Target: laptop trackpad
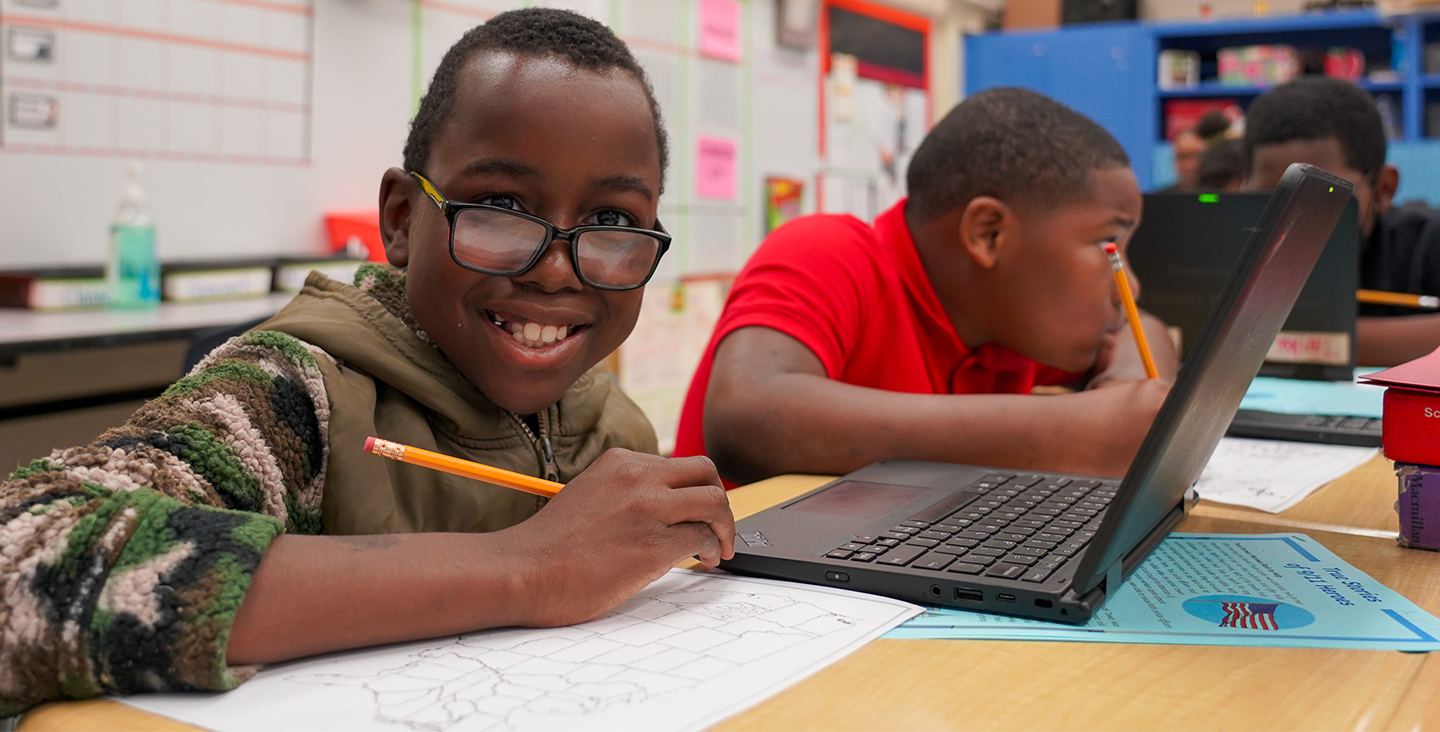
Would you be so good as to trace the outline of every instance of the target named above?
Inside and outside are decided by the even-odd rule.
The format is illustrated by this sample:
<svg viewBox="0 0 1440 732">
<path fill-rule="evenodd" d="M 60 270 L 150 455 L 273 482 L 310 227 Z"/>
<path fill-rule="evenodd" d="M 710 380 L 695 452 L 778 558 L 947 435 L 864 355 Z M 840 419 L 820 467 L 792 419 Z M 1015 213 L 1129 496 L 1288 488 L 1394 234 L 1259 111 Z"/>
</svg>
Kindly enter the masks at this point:
<svg viewBox="0 0 1440 732">
<path fill-rule="evenodd" d="M 843 481 L 827 489 L 785 507 L 785 510 L 861 519 L 875 519 L 890 513 L 921 496 L 933 492 L 932 488 L 853 481 Z"/>
</svg>

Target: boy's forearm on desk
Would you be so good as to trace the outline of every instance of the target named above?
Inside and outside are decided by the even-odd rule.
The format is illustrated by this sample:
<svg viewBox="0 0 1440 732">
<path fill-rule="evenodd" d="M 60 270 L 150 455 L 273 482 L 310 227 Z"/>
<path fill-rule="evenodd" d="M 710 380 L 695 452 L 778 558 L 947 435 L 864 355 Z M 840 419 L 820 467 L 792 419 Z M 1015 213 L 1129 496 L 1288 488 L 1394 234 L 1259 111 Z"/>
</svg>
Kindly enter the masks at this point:
<svg viewBox="0 0 1440 732">
<path fill-rule="evenodd" d="M 261 562 L 235 620 L 227 649 L 227 661 L 232 664 L 269 663 L 345 649 L 446 635 L 519 623 L 524 615 L 517 572 L 504 548 L 503 533 L 480 535 L 439 533 L 360 536 L 280 536 L 272 543 Z"/>
<path fill-rule="evenodd" d="M 1024 395 L 922 395 L 897 393 L 859 387 L 799 373 L 772 378 L 769 388 L 760 389 L 750 398 L 721 410 L 725 415 L 706 423 L 707 447 L 728 480 L 744 483 L 783 473 L 841 474 L 882 459 L 920 459 L 1104 475 L 1116 474 L 1128 464 L 1129 456 L 1118 459 L 1110 445 L 1116 432 L 1103 416 L 1107 401 L 1115 398 L 1112 389 L 1043 397 Z"/>
<path fill-rule="evenodd" d="M 1386 317 L 1359 317 L 1356 324 L 1357 352 L 1357 364 L 1361 366 L 1394 366 L 1427 354 L 1440 347 L 1440 314 L 1418 314 L 1406 316 Z"/>
<path fill-rule="evenodd" d="M 841 474 L 882 459 L 920 459 L 1115 476 L 1125 471 L 1167 389 L 1162 380 L 1116 380 L 1111 385 L 1073 394 L 1048 396 L 1014 395 L 941 395 L 900 393 L 852 385 L 829 379 L 818 358 L 799 341 L 769 328 L 735 330 L 717 349 L 705 404 L 704 431 L 707 452 L 727 479 L 741 484 L 785 473 Z"/>
</svg>

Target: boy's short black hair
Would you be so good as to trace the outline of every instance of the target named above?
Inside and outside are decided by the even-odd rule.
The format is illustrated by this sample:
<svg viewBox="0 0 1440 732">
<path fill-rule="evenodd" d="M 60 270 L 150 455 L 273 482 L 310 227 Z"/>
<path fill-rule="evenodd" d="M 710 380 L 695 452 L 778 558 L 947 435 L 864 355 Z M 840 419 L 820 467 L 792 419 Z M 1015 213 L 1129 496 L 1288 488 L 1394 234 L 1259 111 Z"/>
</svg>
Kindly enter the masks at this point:
<svg viewBox="0 0 1440 732">
<path fill-rule="evenodd" d="M 922 219 L 931 219 L 962 206 L 977 196 L 992 196 L 1011 204 L 1051 204 L 1083 196 L 1094 171 L 1129 165 L 1129 158 L 1113 136 L 1089 118 L 1036 92 L 1017 88 L 998 88 L 971 95 L 949 112 L 927 135 L 910 161 L 907 177 L 908 196 L 907 211 Z"/>
<path fill-rule="evenodd" d="M 528 8 L 501 13 L 469 31 L 446 52 L 439 65 L 413 119 L 404 149 L 405 170 L 423 173 L 433 140 L 443 126 L 453 104 L 459 75 L 468 60 L 480 52 L 504 52 L 534 56 L 556 56 L 579 68 L 594 71 L 619 69 L 633 75 L 643 87 L 653 118 L 661 171 L 661 193 L 668 164 L 668 138 L 663 125 L 660 108 L 648 77 L 625 44 L 605 25 L 572 11 L 547 8 Z"/>
<path fill-rule="evenodd" d="M 1367 92 L 1344 80 L 1320 76 L 1300 78 L 1270 90 L 1258 97 L 1246 113 L 1244 148 L 1247 171 L 1253 167 L 1255 149 L 1261 145 L 1285 143 L 1298 140 L 1317 140 L 1334 137 L 1339 142 L 1349 166 L 1367 176 L 1379 170 L 1385 164 L 1387 141 L 1379 110 Z"/>
</svg>

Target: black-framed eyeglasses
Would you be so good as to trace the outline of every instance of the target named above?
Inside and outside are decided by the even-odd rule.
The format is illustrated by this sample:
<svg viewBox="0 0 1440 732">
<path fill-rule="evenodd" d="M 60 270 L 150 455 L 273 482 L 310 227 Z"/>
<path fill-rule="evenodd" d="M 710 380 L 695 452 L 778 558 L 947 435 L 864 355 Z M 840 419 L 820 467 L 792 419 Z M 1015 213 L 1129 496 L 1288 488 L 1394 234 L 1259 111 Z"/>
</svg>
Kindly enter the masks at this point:
<svg viewBox="0 0 1440 732">
<path fill-rule="evenodd" d="M 488 275 L 511 277 L 521 275 L 536 265 L 556 237 L 570 242 L 572 267 L 581 282 L 597 289 L 618 291 L 631 290 L 644 286 L 653 275 L 673 239 L 656 223 L 658 231 L 631 227 L 592 225 L 561 229 L 542 219 L 521 212 L 486 204 L 453 202 L 443 197 L 431 182 L 418 173 L 410 172 L 425 193 L 439 206 L 449 225 L 449 246 L 452 259 L 461 267 Z"/>
</svg>

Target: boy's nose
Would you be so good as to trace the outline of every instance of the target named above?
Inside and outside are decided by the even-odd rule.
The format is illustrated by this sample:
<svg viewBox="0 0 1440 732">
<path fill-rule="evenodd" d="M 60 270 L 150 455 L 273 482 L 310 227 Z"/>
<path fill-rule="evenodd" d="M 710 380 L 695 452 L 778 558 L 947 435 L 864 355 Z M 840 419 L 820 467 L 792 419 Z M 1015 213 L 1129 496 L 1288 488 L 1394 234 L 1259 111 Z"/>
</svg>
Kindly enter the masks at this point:
<svg viewBox="0 0 1440 732">
<path fill-rule="evenodd" d="M 584 286 L 576 274 L 575 267 L 571 259 L 571 242 L 557 237 L 550 244 L 537 263 L 529 270 L 512 278 L 518 283 L 543 292 L 552 293 L 568 290 L 580 291 Z"/>
</svg>

